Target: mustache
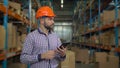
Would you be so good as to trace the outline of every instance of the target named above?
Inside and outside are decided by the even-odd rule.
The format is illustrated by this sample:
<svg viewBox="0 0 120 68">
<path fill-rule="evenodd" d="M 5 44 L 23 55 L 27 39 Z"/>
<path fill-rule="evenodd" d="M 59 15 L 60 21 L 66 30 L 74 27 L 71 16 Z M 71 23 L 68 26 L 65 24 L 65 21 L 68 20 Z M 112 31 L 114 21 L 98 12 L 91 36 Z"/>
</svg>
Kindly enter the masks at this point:
<svg viewBox="0 0 120 68">
<path fill-rule="evenodd" d="M 54 23 L 49 26 L 55 26 Z"/>
</svg>

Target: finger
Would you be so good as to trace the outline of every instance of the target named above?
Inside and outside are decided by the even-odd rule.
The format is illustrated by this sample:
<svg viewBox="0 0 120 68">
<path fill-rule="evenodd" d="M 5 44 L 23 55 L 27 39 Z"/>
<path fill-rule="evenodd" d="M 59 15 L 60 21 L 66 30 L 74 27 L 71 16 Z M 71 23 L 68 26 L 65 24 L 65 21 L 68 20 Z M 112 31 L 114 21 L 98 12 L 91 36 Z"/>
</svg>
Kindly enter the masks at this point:
<svg viewBox="0 0 120 68">
<path fill-rule="evenodd" d="M 62 45 L 62 50 L 65 49 Z"/>
<path fill-rule="evenodd" d="M 59 49 L 57 48 L 56 52 L 59 53 L 60 53 Z"/>
<path fill-rule="evenodd" d="M 57 53 L 61 54 L 64 53 L 59 50 L 57 50 Z"/>
<path fill-rule="evenodd" d="M 63 50 L 64 49 L 58 48 L 58 50 L 62 52 Z"/>
</svg>

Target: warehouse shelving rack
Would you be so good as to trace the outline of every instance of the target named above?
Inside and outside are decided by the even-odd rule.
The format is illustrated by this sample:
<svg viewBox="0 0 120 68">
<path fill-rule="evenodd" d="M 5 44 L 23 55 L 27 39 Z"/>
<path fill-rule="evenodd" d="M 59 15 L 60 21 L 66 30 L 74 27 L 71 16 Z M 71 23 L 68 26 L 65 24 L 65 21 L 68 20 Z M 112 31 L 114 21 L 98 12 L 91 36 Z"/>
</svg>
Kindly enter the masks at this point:
<svg viewBox="0 0 120 68">
<path fill-rule="evenodd" d="M 0 13 L 1 11 L 4 15 L 4 19 L 3 17 L 4 21 L 3 19 L 4 23 L 2 24 L 4 24 L 5 32 L 6 32 L 5 39 L 4 51 L 1 55 L 0 53 L 0 61 L 2 61 L 2 68 L 7 68 L 7 59 L 12 58 L 12 57 L 20 55 L 21 50 L 18 50 L 14 51 L 14 54 L 12 54 L 9 52 L 7 52 L 8 48 L 8 33 L 7 26 L 8 20 L 8 16 L 12 17 L 17 20 L 19 21 L 23 21 L 22 22 L 21 24 L 25 24 L 31 27 L 32 26 L 37 27 L 33 24 L 30 24 L 30 22 L 32 22 L 27 19 L 23 17 L 22 17 L 18 14 L 14 12 L 9 9 L 8 8 L 8 0 L 4 0 L 4 5 L 2 4 L 0 4 Z M 30 6 L 30 8 L 31 8 L 31 7 Z M 29 30 L 30 32 L 30 29 Z"/>
<path fill-rule="evenodd" d="M 87 17 L 86 14 L 85 15 L 86 17 L 83 17 L 87 19 L 85 19 L 84 23 L 84 27 L 85 26 L 87 25 L 85 23 L 89 21 L 89 23 L 91 23 L 93 19 L 93 17 L 98 16 L 98 28 L 91 30 L 86 30 L 85 28 L 84 33 L 83 33 L 80 35 L 84 37 L 87 38 L 85 37 L 89 38 L 94 35 L 97 34 L 98 36 L 102 33 L 109 31 L 110 29 L 114 29 L 115 31 L 115 47 L 102 45 L 103 44 L 98 44 L 86 43 L 82 42 L 76 43 L 74 42 L 72 43 L 78 45 L 89 48 L 92 49 L 90 48 L 98 49 L 98 51 L 104 50 L 109 51 L 113 50 L 114 52 L 115 50 L 116 54 L 117 57 L 119 52 L 120 54 L 120 48 L 118 46 L 118 37 L 119 39 L 118 34 L 118 26 L 120 26 L 120 23 L 118 19 L 118 6 L 117 8 L 118 4 L 117 5 L 118 1 L 119 0 L 115 0 L 115 21 L 112 22 L 114 23 L 112 23 L 108 25 L 109 24 L 102 26 L 100 26 L 100 14 L 108 5 L 112 0 L 107 0 L 101 4 L 100 1 L 102 0 L 98 0 L 98 8 L 96 8 L 92 13 L 91 11 L 91 7 L 90 3 L 87 7 L 89 8 L 85 9 L 85 11 L 83 9 L 83 14 L 84 12 L 89 11 L 90 15 L 88 14 L 87 13 Z M 91 4 L 95 4 L 93 3 L 96 1 L 92 0 Z M 74 16 L 75 17 L 77 17 L 76 14 L 77 16 L 77 12 Z"/>
<path fill-rule="evenodd" d="M 29 19 L 28 19 L 24 17 L 22 17 L 18 14 L 14 12 L 9 9 L 8 8 L 8 0 L 4 0 L 4 5 L 2 4 L 0 4 L 0 13 L 1 11 L 4 15 L 4 25 L 6 33 L 5 42 L 5 48 L 4 49 L 5 53 L 0 54 L 0 61 L 2 61 L 2 68 L 7 68 L 7 59 L 12 58 L 16 56 L 20 55 L 21 51 L 22 50 L 14 51 L 15 54 L 12 54 L 8 56 L 9 53 L 6 53 L 8 49 L 8 42 L 7 44 L 8 40 L 8 30 L 7 30 L 8 16 L 9 16 L 15 19 L 16 20 L 23 22 L 20 24 L 26 24 L 27 26 L 27 31 L 28 33 L 31 32 L 32 27 L 33 28 L 37 28 L 37 25 L 36 24 L 32 24 L 31 19 L 31 15 L 32 5 L 32 1 L 31 3 L 32 0 L 30 0 L 29 1 L 27 5 L 29 6 L 29 11 L 28 16 L 29 14 Z M 40 2 L 39 4 L 37 0 L 33 0 L 35 3 L 37 6 L 34 7 L 38 7 L 37 8 L 41 6 Z M 29 63 L 27 67 L 28 68 L 30 68 Z M 50 2 L 53 2 L 53 0 L 50 0 Z M 40 0 L 42 1 L 44 0 Z"/>
<path fill-rule="evenodd" d="M 8 16 L 10 16 L 14 18 L 23 22 L 24 23 L 28 24 L 29 26 L 29 20 L 28 20 L 23 17 L 22 17 L 18 14 L 8 9 L 2 4 L 0 4 L 0 11 L 4 13 L 4 14 L 8 13 Z M 6 12 L 6 10 L 7 10 L 7 11 Z"/>
<path fill-rule="evenodd" d="M 116 21 L 116 23 L 112 23 L 108 25 L 108 24 L 101 27 L 102 28 L 97 28 L 94 30 L 89 30 L 86 32 L 81 35 L 83 36 L 87 36 L 85 35 L 89 36 L 90 32 L 93 36 L 96 32 L 97 33 L 100 31 L 104 31 L 115 27 L 115 25 L 118 26 L 120 26 L 120 25 L 119 21 Z"/>
<path fill-rule="evenodd" d="M 99 49 L 107 51 L 111 51 L 112 49 L 112 51 L 120 53 L 120 48 L 115 48 L 108 46 L 103 45 L 105 46 L 103 46 L 99 44 L 95 44 L 87 43 L 73 43 L 75 42 L 71 43 L 75 45 L 80 45 L 84 47 L 89 48 L 91 47 L 91 49 Z"/>
</svg>

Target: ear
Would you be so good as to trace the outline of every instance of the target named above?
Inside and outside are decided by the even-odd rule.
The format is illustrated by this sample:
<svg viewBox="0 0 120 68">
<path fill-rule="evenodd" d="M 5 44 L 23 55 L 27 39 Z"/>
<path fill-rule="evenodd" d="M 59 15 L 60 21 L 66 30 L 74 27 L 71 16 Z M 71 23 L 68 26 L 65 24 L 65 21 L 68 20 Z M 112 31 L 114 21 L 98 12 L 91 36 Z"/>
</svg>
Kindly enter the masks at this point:
<svg viewBox="0 0 120 68">
<path fill-rule="evenodd" d="M 40 24 L 44 24 L 44 19 L 42 18 L 40 18 Z"/>
</svg>

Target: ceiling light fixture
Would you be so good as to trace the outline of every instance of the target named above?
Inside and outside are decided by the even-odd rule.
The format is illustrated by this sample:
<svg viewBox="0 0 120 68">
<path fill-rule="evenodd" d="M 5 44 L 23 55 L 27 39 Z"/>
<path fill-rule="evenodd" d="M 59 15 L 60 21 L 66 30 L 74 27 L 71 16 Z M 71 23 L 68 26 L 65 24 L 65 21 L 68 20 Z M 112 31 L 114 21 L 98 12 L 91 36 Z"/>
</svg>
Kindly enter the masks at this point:
<svg viewBox="0 0 120 68">
<path fill-rule="evenodd" d="M 61 4 L 61 8 L 63 8 L 63 4 Z"/>
<path fill-rule="evenodd" d="M 64 1 L 62 0 L 61 1 L 61 8 L 63 8 L 63 5 Z"/>
<path fill-rule="evenodd" d="M 63 4 L 63 0 L 61 0 L 61 4 Z"/>
</svg>

